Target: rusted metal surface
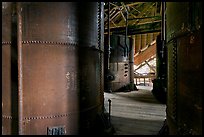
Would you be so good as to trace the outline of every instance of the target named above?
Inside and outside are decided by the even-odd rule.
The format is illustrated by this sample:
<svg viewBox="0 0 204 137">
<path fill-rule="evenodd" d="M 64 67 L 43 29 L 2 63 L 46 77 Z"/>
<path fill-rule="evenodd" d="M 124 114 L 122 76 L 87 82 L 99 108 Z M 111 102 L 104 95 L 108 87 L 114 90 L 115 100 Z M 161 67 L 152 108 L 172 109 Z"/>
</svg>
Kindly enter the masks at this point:
<svg viewBox="0 0 204 137">
<path fill-rule="evenodd" d="M 22 10 L 21 3 L 18 2 L 16 5 L 17 19 L 17 40 L 18 56 L 18 131 L 19 135 L 23 135 L 23 62 L 22 55 L 23 57 L 22 53 L 23 55 L 22 48 L 22 13 L 21 15 Z"/>
<path fill-rule="evenodd" d="M 101 93 L 103 88 L 100 87 L 103 82 L 103 77 L 101 71 L 103 66 L 101 63 L 103 56 L 103 44 L 99 44 L 99 39 L 98 33 L 103 33 L 103 26 L 101 26 L 103 21 L 103 15 L 97 13 L 103 10 L 102 4 L 90 2 L 91 3 L 80 3 L 79 12 L 79 35 L 80 39 L 79 44 L 80 45 L 79 52 L 79 66 L 80 64 L 79 72 L 79 76 L 80 82 L 79 80 L 80 96 L 80 111 L 81 109 L 80 118 L 80 134 L 97 134 L 96 129 L 97 125 L 96 120 L 98 114 L 102 112 L 103 99 L 100 99 L 103 97 L 103 93 Z M 103 34 L 99 34 L 102 41 L 103 39 Z M 86 13 L 83 12 L 86 11 Z"/>
<path fill-rule="evenodd" d="M 200 2 L 185 2 L 181 3 L 167 3 L 167 27 L 168 65 L 168 88 L 167 111 L 167 124 L 169 128 L 169 134 L 174 135 L 202 135 L 202 72 L 202 42 L 201 37 L 202 33 L 201 31 L 202 21 L 201 16 L 202 8 Z"/>
<path fill-rule="evenodd" d="M 39 41 L 56 42 L 60 42 L 64 43 L 66 42 L 73 43 L 77 43 L 79 37 L 78 34 L 78 20 L 77 3 L 71 2 L 65 3 L 67 2 L 49 2 L 49 4 L 46 2 L 40 2 L 42 3 L 34 2 L 26 2 L 22 5 L 23 11 L 24 9 L 23 15 L 25 18 L 23 24 L 24 28 L 30 28 L 28 29 L 24 29 L 23 36 L 23 40 L 26 41 Z M 39 31 L 40 33 L 42 35 L 39 35 Z"/>
<path fill-rule="evenodd" d="M 200 30 L 191 35 L 182 38 L 178 40 L 179 45 L 178 46 L 178 70 L 177 75 L 178 73 L 178 82 L 179 80 L 178 87 L 178 124 L 181 128 L 179 132 L 182 134 L 186 132 L 187 131 L 187 134 L 202 134 L 202 75 L 201 77 L 202 71 L 202 51 L 201 36 L 202 34 L 201 30 Z M 186 63 L 186 60 L 188 60 L 188 63 Z M 186 113 L 185 111 L 189 112 L 191 113 Z M 183 129 L 186 130 L 186 131 L 182 131 Z"/>
<path fill-rule="evenodd" d="M 111 87 L 112 91 L 116 91 L 119 90 L 124 87 L 130 84 L 130 75 L 129 58 L 129 47 L 131 43 L 131 38 L 129 38 L 127 39 L 127 43 L 128 49 L 125 45 L 125 36 L 119 35 L 111 35 L 111 47 L 110 64 L 110 71 L 114 78 L 113 79 L 111 82 Z"/>
<path fill-rule="evenodd" d="M 129 62 L 121 62 L 117 63 L 110 63 L 110 67 L 113 75 L 114 75 L 114 79 L 111 83 L 112 91 L 116 91 L 123 87 L 124 87 L 130 83 L 129 72 Z"/>
<path fill-rule="evenodd" d="M 100 67 L 100 71 L 99 69 L 100 73 L 100 101 L 102 105 L 104 106 L 104 4 L 103 2 L 99 2 L 98 5 L 98 48 L 101 52 L 99 53 Z M 104 111 L 104 107 L 103 106 L 103 111 Z"/>
<path fill-rule="evenodd" d="M 17 62 L 17 49 L 11 45 L 18 46 L 12 41 L 11 30 L 17 31 L 17 28 L 11 28 L 11 8 L 3 10 L 3 14 L 2 18 L 5 19 L 2 24 L 3 28 L 2 33 L 2 64 L 3 62 L 2 77 L 2 124 L 3 134 L 18 134 L 19 130 L 17 124 L 19 121 L 18 116 L 22 118 L 23 125 L 21 134 L 30 135 L 63 134 L 81 134 L 86 133 L 90 134 L 96 123 L 96 118 L 99 113 L 102 113 L 103 103 L 103 75 L 102 71 L 103 45 L 103 41 L 102 30 L 99 39 L 99 29 L 103 30 L 102 24 L 103 20 L 102 16 L 103 6 L 98 6 L 98 3 L 87 3 L 61 2 L 57 3 L 53 2 L 30 2 L 26 3 L 22 3 L 22 44 L 22 62 L 23 104 L 23 115 L 17 115 L 17 108 L 22 104 L 18 104 L 17 96 L 18 78 L 18 72 L 13 73 L 11 70 L 18 67 Z M 16 42 L 18 34 L 15 34 Z"/>
<path fill-rule="evenodd" d="M 132 38 L 132 42 L 130 46 L 129 45 L 130 49 L 130 50 L 129 54 L 130 52 L 129 57 L 129 66 L 130 70 L 129 68 L 130 73 L 129 71 L 130 79 L 130 90 L 134 90 L 134 58 L 135 44 L 135 38 L 134 37 L 130 37 Z"/>
<path fill-rule="evenodd" d="M 46 134 L 46 126 L 51 126 L 64 125 L 67 131 L 66 135 L 67 134 L 76 134 L 78 125 L 74 125 L 78 120 L 77 116 L 79 112 L 78 103 L 78 87 L 77 81 L 78 73 L 76 70 L 78 69 L 77 58 L 77 47 L 69 45 L 47 44 L 24 44 L 23 51 L 24 55 L 23 56 L 24 61 L 23 69 L 24 75 L 23 79 L 24 85 L 24 130 L 25 130 L 24 134 Z M 39 124 L 39 120 L 44 121 L 44 124 Z M 73 127 L 77 127 L 74 130 Z M 60 118 L 59 120 L 58 115 Z M 50 120 L 43 120 L 48 119 Z"/>
<path fill-rule="evenodd" d="M 14 18 L 16 17 L 16 13 L 15 6 L 13 3 L 9 2 L 3 2 L 2 5 L 2 135 L 7 134 L 18 134 L 18 79 L 17 52 L 17 36 L 16 38 L 17 32 L 17 28 L 16 21 Z"/>
<path fill-rule="evenodd" d="M 13 6 L 12 2 L 2 2 L 2 42 L 8 42 L 6 43 L 11 42 L 11 36 L 12 32 L 11 34 L 12 26 L 12 14 L 14 14 Z M 12 43 L 8 43 L 10 44 Z"/>
<path fill-rule="evenodd" d="M 23 37 L 25 42 L 23 46 L 23 58 L 24 66 L 23 64 L 24 76 L 23 80 L 24 86 L 24 134 L 47 134 L 47 127 L 61 126 L 65 126 L 66 134 L 78 134 L 78 121 L 79 111 L 78 101 L 79 103 L 78 94 L 79 93 L 77 80 L 78 74 L 77 69 L 78 71 L 77 34 L 77 15 L 75 3 L 34 3 L 26 4 L 23 5 L 24 29 Z"/>
<path fill-rule="evenodd" d="M 173 133 L 172 129 L 176 129 L 176 125 L 177 115 L 177 43 L 175 39 L 174 41 L 168 42 L 167 47 L 168 45 L 168 53 L 167 51 L 168 57 L 168 64 L 167 69 L 168 67 L 167 76 L 167 121 L 170 131 L 171 134 L 176 134 L 174 133 Z"/>
<path fill-rule="evenodd" d="M 80 59 L 79 61 L 81 68 L 79 75 L 80 83 L 79 81 L 80 89 L 80 106 L 81 116 L 80 123 L 81 127 L 80 131 L 86 134 L 89 132 L 94 132 L 89 130 L 92 128 L 94 120 L 96 117 L 96 113 L 102 111 L 102 103 L 100 99 L 100 71 L 99 73 L 100 67 L 99 53 L 97 51 L 91 50 L 87 48 L 81 48 L 79 52 L 79 54 L 83 55 L 83 59 Z M 94 67 L 95 65 L 99 67 Z"/>
</svg>

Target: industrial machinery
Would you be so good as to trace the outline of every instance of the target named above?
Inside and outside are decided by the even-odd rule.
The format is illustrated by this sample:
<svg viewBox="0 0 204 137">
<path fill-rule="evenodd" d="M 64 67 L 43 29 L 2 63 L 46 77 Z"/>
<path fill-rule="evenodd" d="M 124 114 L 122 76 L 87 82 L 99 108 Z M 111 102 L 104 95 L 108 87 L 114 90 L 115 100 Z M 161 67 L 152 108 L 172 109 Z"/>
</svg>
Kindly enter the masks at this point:
<svg viewBox="0 0 204 137">
<path fill-rule="evenodd" d="M 125 34 L 121 35 L 114 34 L 110 35 L 110 4 L 108 1 L 108 15 L 107 19 L 108 27 L 108 35 L 105 35 L 104 48 L 105 53 L 104 56 L 104 86 L 104 90 L 105 92 L 126 91 L 137 90 L 137 89 L 134 83 L 134 48 L 133 41 L 131 37 L 128 37 L 128 12 L 126 8 L 126 21 Z"/>
<path fill-rule="evenodd" d="M 153 86 L 152 93 L 156 99 L 160 102 L 164 104 L 166 104 L 167 98 L 167 52 L 166 48 L 165 43 L 162 42 L 161 32 L 157 37 L 156 42 L 156 77 L 153 81 Z"/>
<path fill-rule="evenodd" d="M 202 2 L 167 2 L 166 5 L 167 40 L 168 62 L 168 70 L 167 103 L 167 123 L 170 135 L 202 135 Z"/>
<path fill-rule="evenodd" d="M 110 49 L 109 68 L 106 74 L 105 75 L 107 79 L 106 81 L 108 86 L 107 85 L 107 89 L 110 89 L 112 92 L 123 91 L 137 90 L 135 85 L 133 81 L 133 83 L 131 83 L 131 74 L 133 77 L 133 73 L 131 73 L 131 64 L 132 66 L 134 62 L 132 61 L 131 63 L 130 58 L 131 55 L 132 57 L 134 53 L 131 54 L 132 46 L 132 38 L 129 37 L 125 38 L 127 36 L 121 35 L 111 35 L 110 38 Z M 105 41 L 106 42 L 107 42 L 106 39 L 107 40 L 105 36 Z M 131 87 L 132 85 L 133 87 L 133 88 Z M 106 90 L 104 91 L 109 91 L 107 90 Z"/>
<path fill-rule="evenodd" d="M 153 86 L 152 93 L 158 101 L 159 101 L 164 104 L 166 104 L 167 100 L 167 61 L 167 55 L 166 38 L 166 13 L 165 15 L 166 9 L 166 3 L 164 2 L 162 2 L 161 9 L 162 14 L 161 29 L 161 33 L 157 36 L 156 43 L 156 79 L 153 80 Z"/>
<path fill-rule="evenodd" d="M 110 127 L 104 112 L 104 95 L 103 91 L 104 84 L 103 63 L 104 39 L 103 34 L 104 10 L 102 2 L 88 2 L 84 3 L 70 2 L 3 2 L 2 5 L 2 134 L 39 135 L 94 134 L 103 133 L 102 127 L 104 130 Z"/>
</svg>

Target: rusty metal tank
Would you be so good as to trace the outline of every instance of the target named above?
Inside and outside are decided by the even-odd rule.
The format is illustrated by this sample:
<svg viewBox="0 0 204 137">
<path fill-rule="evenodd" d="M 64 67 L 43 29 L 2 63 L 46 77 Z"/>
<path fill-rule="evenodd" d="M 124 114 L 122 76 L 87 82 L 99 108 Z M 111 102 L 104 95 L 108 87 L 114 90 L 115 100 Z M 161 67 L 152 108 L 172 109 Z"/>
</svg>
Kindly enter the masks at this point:
<svg viewBox="0 0 204 137">
<path fill-rule="evenodd" d="M 109 69 L 107 72 L 106 77 L 108 77 L 106 81 L 107 81 L 111 82 L 109 84 L 110 87 L 106 87 L 112 89 L 110 90 L 114 92 L 118 91 L 122 91 L 129 90 L 130 80 L 130 63 L 129 59 L 130 53 L 130 48 L 132 45 L 132 38 L 128 37 L 127 38 L 127 44 L 126 44 L 124 35 L 115 35 L 115 34 L 110 36 L 110 50 Z M 107 42 L 106 40 L 106 36 L 105 38 L 105 42 Z"/>
<path fill-rule="evenodd" d="M 202 2 L 166 2 L 167 36 L 168 63 L 168 68 L 167 107 L 167 123 L 169 130 L 169 135 L 202 135 L 202 31 Z"/>
<path fill-rule="evenodd" d="M 68 2 L 24 2 L 20 3 L 8 2 L 3 2 L 2 5 L 2 134 L 46 135 L 92 134 L 96 130 L 99 123 L 96 118 L 103 113 L 103 54 L 103 3 L 91 2 L 86 3 Z M 22 93 L 19 92 L 19 78 L 21 81 Z M 20 28 L 22 32 L 22 35 L 18 37 Z M 19 37 L 23 40 L 18 44 Z M 16 8 L 19 3 L 21 8 Z M 21 48 L 17 47 L 21 44 Z M 21 49 L 21 54 L 18 53 Z"/>
</svg>

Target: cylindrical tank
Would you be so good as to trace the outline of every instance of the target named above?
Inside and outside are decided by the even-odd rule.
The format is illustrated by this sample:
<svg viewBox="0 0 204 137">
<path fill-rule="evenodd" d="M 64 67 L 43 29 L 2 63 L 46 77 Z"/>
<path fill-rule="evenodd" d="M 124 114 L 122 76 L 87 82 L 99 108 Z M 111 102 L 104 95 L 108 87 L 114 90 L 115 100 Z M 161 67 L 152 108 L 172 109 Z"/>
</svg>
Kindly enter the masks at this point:
<svg viewBox="0 0 204 137">
<path fill-rule="evenodd" d="M 167 123 L 169 130 L 169 135 L 202 135 L 202 38 L 201 40 L 202 32 L 202 2 L 167 2 L 166 7 L 167 31 L 167 38 L 168 60 L 168 71 L 167 102 Z"/>
<path fill-rule="evenodd" d="M 110 58 L 109 67 L 110 65 L 109 71 L 104 75 L 106 76 L 108 80 L 106 80 L 110 87 L 108 88 L 111 88 L 111 91 L 116 92 L 116 91 L 125 90 L 129 90 L 130 82 L 130 66 L 129 62 L 130 48 L 132 44 L 132 38 L 128 37 L 125 39 L 125 36 L 123 35 L 115 35 L 115 34 L 110 36 L 110 47 L 111 45 L 110 54 Z M 126 41 L 124 41 L 127 40 L 127 44 Z"/>
<path fill-rule="evenodd" d="M 21 3 L 22 29 L 22 86 L 23 96 L 22 105 L 22 111 L 19 112 L 18 83 L 18 67 L 17 60 L 19 55 L 17 53 L 17 30 L 18 22 L 16 14 L 16 3 L 12 2 L 3 2 L 2 5 L 2 134 L 18 134 L 19 130 L 23 130 L 22 134 L 31 135 L 83 134 L 92 134 L 97 128 L 97 117 L 103 113 L 103 23 L 103 4 L 95 2 L 82 3 L 70 2 L 27 2 Z M 19 127 L 19 113 L 22 113 L 23 118 L 22 125 Z"/>
</svg>

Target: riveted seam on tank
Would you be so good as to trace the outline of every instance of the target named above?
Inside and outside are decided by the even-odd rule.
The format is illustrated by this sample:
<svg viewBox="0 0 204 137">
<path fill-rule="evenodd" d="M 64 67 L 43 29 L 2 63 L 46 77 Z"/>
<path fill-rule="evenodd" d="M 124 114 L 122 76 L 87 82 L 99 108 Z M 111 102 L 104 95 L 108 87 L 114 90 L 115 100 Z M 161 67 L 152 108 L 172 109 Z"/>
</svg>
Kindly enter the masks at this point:
<svg viewBox="0 0 204 137">
<path fill-rule="evenodd" d="M 175 121 L 177 118 L 177 114 L 176 116 L 177 110 L 177 42 L 175 39 L 173 42 L 173 48 L 172 46 L 173 52 L 173 61 L 172 59 L 173 65 L 173 84 L 174 82 L 173 89 L 173 101 L 172 99 L 173 103 L 173 107 L 174 105 L 172 112 L 174 114 L 172 114 Z"/>
<path fill-rule="evenodd" d="M 46 41 L 22 41 L 22 44 L 45 44 L 60 45 L 75 46 L 79 45 L 77 43 L 67 42 L 60 42 Z M 10 42 L 2 42 L 2 45 L 10 45 L 13 43 L 9 41 Z"/>
<path fill-rule="evenodd" d="M 10 116 L 2 115 L 2 118 L 7 119 L 13 119 L 12 116 Z"/>
<path fill-rule="evenodd" d="M 2 42 L 2 45 L 11 45 L 11 42 Z"/>
<path fill-rule="evenodd" d="M 55 118 L 66 117 L 70 115 L 71 114 L 62 114 L 58 115 L 48 116 L 43 116 L 29 117 L 25 117 L 22 119 L 27 120 L 32 120 L 45 119 L 51 119 Z"/>
</svg>

